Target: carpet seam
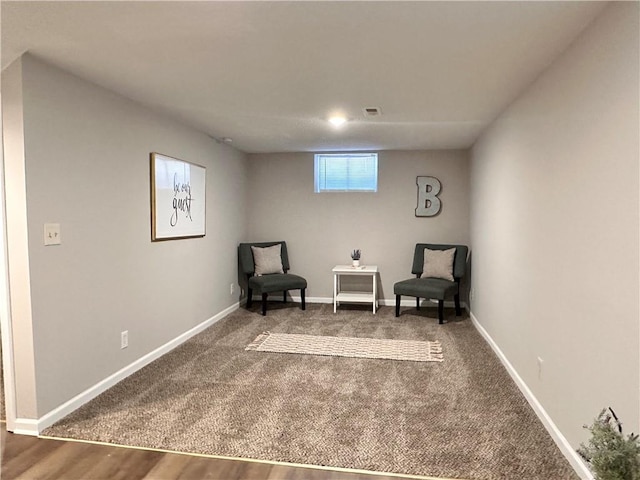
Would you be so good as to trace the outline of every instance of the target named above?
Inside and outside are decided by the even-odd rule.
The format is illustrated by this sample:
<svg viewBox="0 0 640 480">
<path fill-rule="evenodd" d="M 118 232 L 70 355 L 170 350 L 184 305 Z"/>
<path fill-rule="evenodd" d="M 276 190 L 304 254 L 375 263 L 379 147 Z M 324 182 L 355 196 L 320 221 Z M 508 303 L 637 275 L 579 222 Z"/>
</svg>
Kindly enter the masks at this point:
<svg viewBox="0 0 640 480">
<path fill-rule="evenodd" d="M 425 476 L 414 474 L 406 474 L 391 472 L 384 472 L 361 469 L 354 469 L 343 467 L 335 467 L 320 465 L 260 459 L 255 458 L 227 456 L 223 455 L 188 452 L 149 447 L 136 446 L 81 439 L 39 435 L 40 439 L 89 444 L 120 448 L 149 451 L 187 456 L 225 460 L 229 460 L 274 465 L 330 471 L 345 473 L 359 473 L 378 476 L 391 476 L 401 478 L 409 478 L 419 480 L 468 480 L 463 478 L 441 477 Z"/>
</svg>

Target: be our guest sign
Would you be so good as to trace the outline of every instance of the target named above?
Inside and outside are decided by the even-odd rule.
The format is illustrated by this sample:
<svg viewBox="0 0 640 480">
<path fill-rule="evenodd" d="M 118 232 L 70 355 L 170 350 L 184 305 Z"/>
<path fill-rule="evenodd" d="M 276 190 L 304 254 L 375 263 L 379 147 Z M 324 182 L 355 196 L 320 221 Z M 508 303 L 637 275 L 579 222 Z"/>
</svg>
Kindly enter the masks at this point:
<svg viewBox="0 0 640 480">
<path fill-rule="evenodd" d="M 205 235 L 205 177 L 206 169 L 201 166 L 157 153 L 151 153 L 151 195 L 152 241 L 166 240 L 193 237 L 201 237 Z"/>
</svg>

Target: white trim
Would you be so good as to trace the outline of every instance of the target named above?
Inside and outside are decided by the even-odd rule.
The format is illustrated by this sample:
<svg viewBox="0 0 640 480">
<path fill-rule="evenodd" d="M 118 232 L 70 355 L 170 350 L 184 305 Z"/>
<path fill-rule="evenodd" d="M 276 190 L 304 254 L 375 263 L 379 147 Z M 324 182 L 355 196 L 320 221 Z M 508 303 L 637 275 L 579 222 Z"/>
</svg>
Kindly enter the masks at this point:
<svg viewBox="0 0 640 480">
<path fill-rule="evenodd" d="M 33 419 L 16 418 L 13 425 L 14 429 L 11 431 L 15 434 L 34 436 L 38 436 L 39 433 L 38 428 L 38 421 Z"/>
<path fill-rule="evenodd" d="M 333 299 L 329 297 L 305 297 L 305 303 L 314 303 L 327 304 L 331 304 L 333 303 Z M 295 296 L 292 295 L 291 298 L 294 302 L 299 302 L 301 301 L 301 297 L 299 295 Z M 261 301 L 261 298 L 258 299 Z"/>
<path fill-rule="evenodd" d="M 0 205 L 2 220 L 0 236 L 1 251 L 0 284 L 0 322 L 4 375 L 5 410 L 7 431 L 13 432 L 16 428 L 22 428 L 23 421 L 17 426 L 18 410 L 36 413 L 36 395 L 32 324 L 31 292 L 30 288 L 25 168 L 22 61 L 21 56 L 3 72 L 3 93 L 9 91 L 9 101 L 3 107 L 0 117 L 1 146 L 0 150 Z M 20 392 L 17 391 L 16 379 L 19 375 L 22 381 Z M 22 360 L 22 364 L 16 363 L 16 352 Z M 13 323 L 15 318 L 19 318 L 20 322 Z M 7 79 L 4 73 L 10 70 Z M 18 395 L 21 402 L 18 406 Z M 20 346 L 17 352 L 16 345 Z"/>
<path fill-rule="evenodd" d="M 594 480 L 594 476 L 586 465 L 555 424 L 542 405 L 537 399 L 519 374 L 496 343 L 476 318 L 470 311 L 470 317 L 473 324 L 478 331 L 488 343 L 526 399 L 558 447 L 569 462 L 577 474 L 584 480 Z"/>
<path fill-rule="evenodd" d="M 331 304 L 333 303 L 333 299 L 329 297 L 305 297 L 305 303 L 316 303 Z M 271 294 L 267 297 L 271 300 L 278 301 L 278 300 L 282 301 L 282 292 L 275 292 Z M 288 295 L 288 297 L 294 302 L 301 303 L 301 295 Z M 262 300 L 260 295 L 252 295 L 252 301 L 257 302 L 261 302 Z M 246 297 L 241 303 L 246 303 Z"/>
<path fill-rule="evenodd" d="M 304 302 L 308 303 L 333 304 L 333 297 L 306 297 Z M 415 298 L 406 298 L 401 300 L 401 307 L 415 307 Z M 378 302 L 380 306 L 395 306 L 395 298 L 389 299 L 379 299 Z M 291 298 L 293 302 L 300 302 L 302 298 L 298 295 L 292 295 L 287 298 Z M 453 301 L 445 301 L 444 306 L 448 308 L 453 308 L 455 305 Z M 251 299 L 255 302 L 261 302 L 261 296 L 257 295 L 253 295 Z M 469 312 L 469 307 L 465 302 L 461 302 L 461 308 Z M 282 299 L 281 295 L 276 296 L 274 295 L 270 295 L 270 299 L 278 301 L 278 298 Z M 241 301 L 241 303 L 246 303 L 246 298 Z M 433 305 L 437 307 L 437 302 Z M 424 301 L 420 304 L 425 305 Z"/>
<path fill-rule="evenodd" d="M 135 361 L 54 409 L 38 419 L 37 421 L 33 420 L 35 424 L 35 433 L 24 433 L 38 435 L 42 431 L 80 407 L 119 382 L 130 375 L 162 356 L 239 308 L 239 301 L 231 306 L 147 354 Z M 23 433 L 22 432 L 14 431 L 14 433 Z"/>
<path fill-rule="evenodd" d="M 415 308 L 416 302 L 414 297 L 401 299 L 400 306 L 403 307 L 411 307 Z M 387 306 L 395 306 L 395 298 L 390 299 L 380 299 L 379 301 L 380 305 Z M 445 301 L 444 306 L 448 308 L 454 308 L 455 306 L 454 301 Z M 466 303 L 461 301 L 460 305 L 462 309 L 468 310 Z M 428 300 L 421 299 L 421 306 L 427 305 Z M 433 307 L 437 307 L 437 302 L 433 302 Z"/>
<path fill-rule="evenodd" d="M 9 275 L 6 208 L 5 195 L 4 160 L 4 143 L 2 130 L 2 114 L 0 116 L 0 224 L 0 337 L 4 385 L 3 386 L 6 423 L 7 431 L 14 431 L 16 427 L 16 412 L 14 362 L 12 321 L 10 303 Z"/>
<path fill-rule="evenodd" d="M 330 297 L 306 297 L 304 302 L 313 303 L 328 304 L 332 304 L 334 300 Z M 299 302 L 301 300 L 299 296 L 295 297 L 292 296 L 292 299 Z"/>
</svg>

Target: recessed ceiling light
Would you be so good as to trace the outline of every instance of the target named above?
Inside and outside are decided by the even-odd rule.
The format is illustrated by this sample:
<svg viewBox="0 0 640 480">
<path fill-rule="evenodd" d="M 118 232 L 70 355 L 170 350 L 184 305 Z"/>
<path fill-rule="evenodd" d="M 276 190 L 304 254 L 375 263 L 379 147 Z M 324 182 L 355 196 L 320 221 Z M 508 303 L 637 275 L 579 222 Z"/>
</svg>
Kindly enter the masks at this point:
<svg viewBox="0 0 640 480">
<path fill-rule="evenodd" d="M 343 125 L 347 120 L 344 116 L 340 116 L 336 115 L 329 118 L 329 122 L 335 126 L 335 127 L 339 127 Z"/>
</svg>

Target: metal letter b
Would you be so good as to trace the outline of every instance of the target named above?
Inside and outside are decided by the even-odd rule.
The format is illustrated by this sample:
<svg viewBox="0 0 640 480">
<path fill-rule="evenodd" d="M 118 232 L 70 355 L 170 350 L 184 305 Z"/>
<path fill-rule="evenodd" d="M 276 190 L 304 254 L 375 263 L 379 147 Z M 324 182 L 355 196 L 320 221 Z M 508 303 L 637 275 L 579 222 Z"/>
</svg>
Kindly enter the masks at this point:
<svg viewBox="0 0 640 480">
<path fill-rule="evenodd" d="M 441 200 L 436 196 L 440 193 L 441 187 L 441 183 L 437 178 L 428 176 L 418 176 L 416 181 L 418 190 L 418 195 L 417 206 L 415 210 L 415 217 L 423 217 L 434 216 L 438 214 L 441 208 Z"/>
</svg>

